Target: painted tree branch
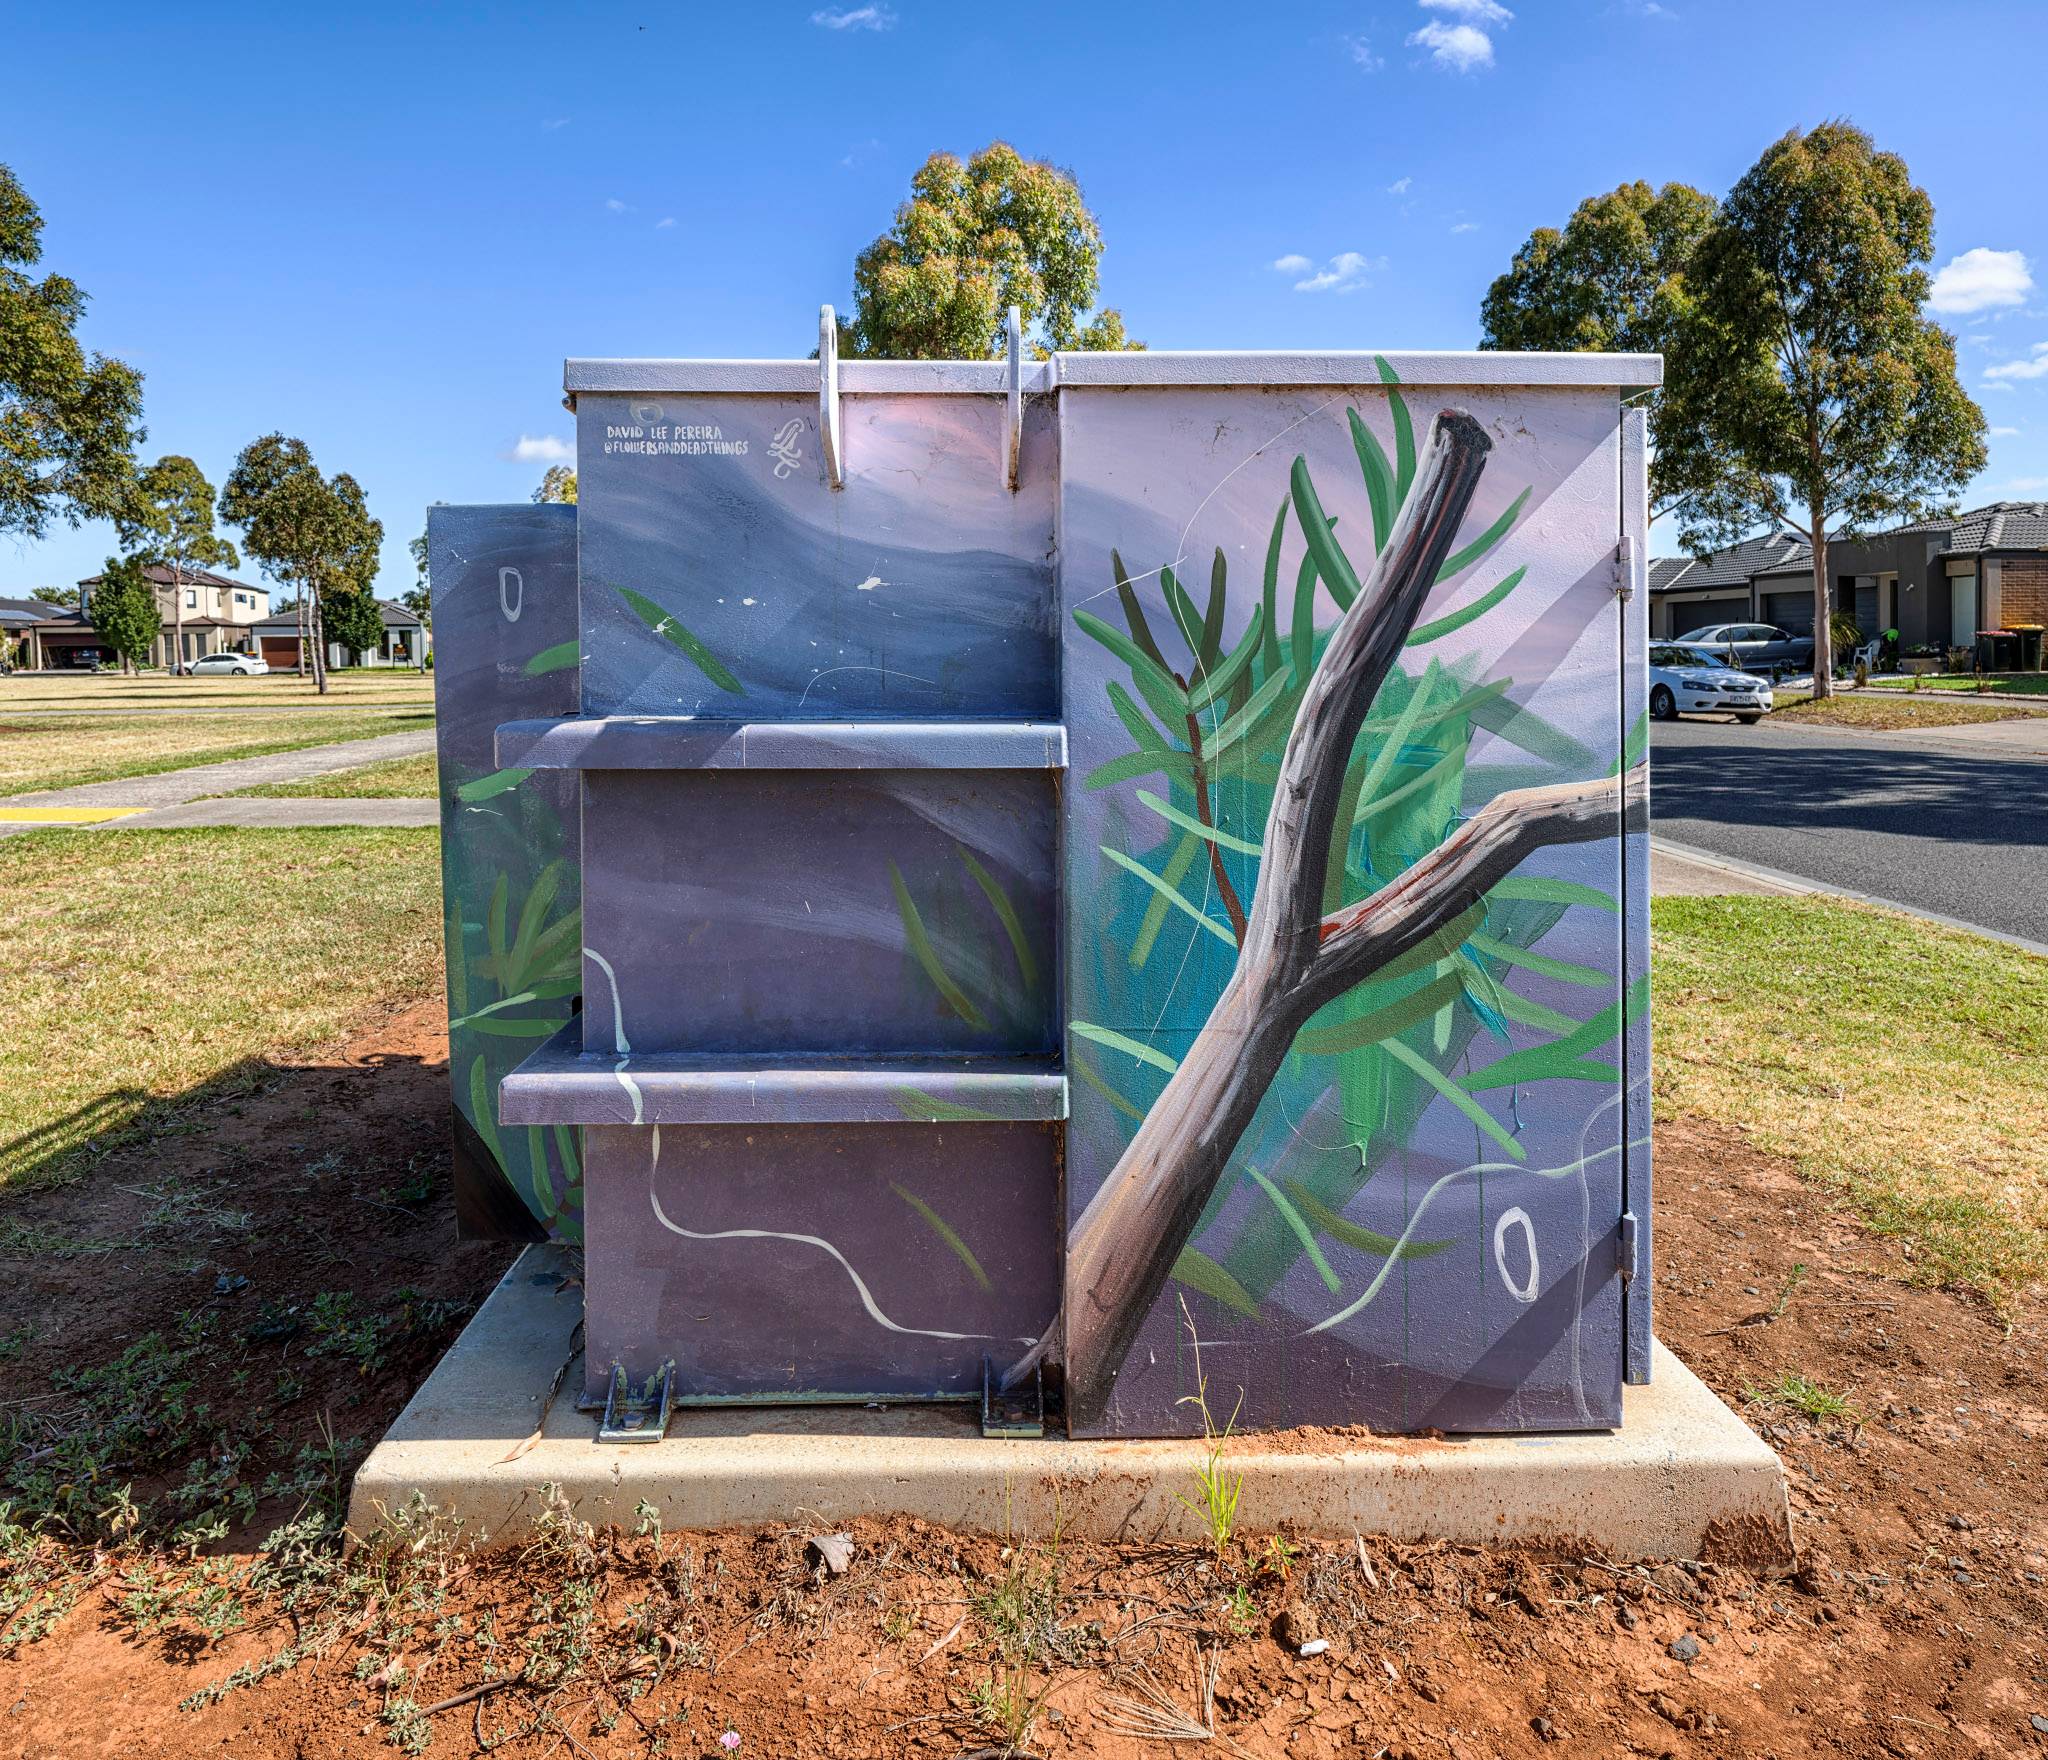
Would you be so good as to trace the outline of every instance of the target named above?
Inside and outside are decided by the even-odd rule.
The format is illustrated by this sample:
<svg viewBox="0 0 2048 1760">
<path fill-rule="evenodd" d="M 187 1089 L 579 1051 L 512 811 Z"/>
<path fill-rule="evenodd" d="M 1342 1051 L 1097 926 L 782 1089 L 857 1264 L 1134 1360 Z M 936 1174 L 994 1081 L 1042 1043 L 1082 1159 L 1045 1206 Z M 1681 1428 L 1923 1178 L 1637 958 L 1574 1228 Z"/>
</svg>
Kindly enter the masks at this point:
<svg viewBox="0 0 2048 1760">
<path fill-rule="evenodd" d="M 1264 839 L 1258 882 L 1237 965 L 1207 1021 L 1109 1176 L 1069 1233 L 1063 1312 L 1038 1346 L 1009 1372 L 1012 1380 L 1057 1347 L 1065 1362 L 1069 1421 L 1086 1425 L 1101 1416 L 1120 1366 L 1301 1027 L 1318 1008 L 1455 920 L 1537 847 L 1614 835 L 1621 796 L 1646 801 L 1642 774 L 1505 794 L 1380 894 L 1325 917 L 1320 907 L 1344 775 L 1361 723 L 1421 612 L 1477 487 L 1491 443 L 1479 423 L 1463 412 L 1444 411 L 1431 425 L 1412 485 L 1380 557 L 1335 630 L 1304 695 L 1288 739 Z M 1329 530 L 1305 469 L 1296 464 L 1296 513 L 1307 534 Z"/>
</svg>

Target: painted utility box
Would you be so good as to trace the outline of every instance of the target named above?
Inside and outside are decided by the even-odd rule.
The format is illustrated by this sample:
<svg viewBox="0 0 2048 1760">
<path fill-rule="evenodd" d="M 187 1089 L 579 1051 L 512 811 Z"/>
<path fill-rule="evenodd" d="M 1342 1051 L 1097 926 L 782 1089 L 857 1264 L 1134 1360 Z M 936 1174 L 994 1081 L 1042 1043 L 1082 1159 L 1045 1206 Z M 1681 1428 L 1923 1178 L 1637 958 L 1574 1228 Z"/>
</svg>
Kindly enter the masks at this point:
<svg viewBox="0 0 2048 1760">
<path fill-rule="evenodd" d="M 513 1069 L 461 1046 L 456 1093 L 495 1077 L 497 1118 L 471 1121 L 535 1223 L 583 1232 L 588 1402 L 667 1378 L 683 1402 L 968 1399 L 1049 1385 L 1072 1433 L 1149 1435 L 1194 1429 L 1195 1340 L 1221 1417 L 1243 1393 L 1239 1424 L 1518 1431 L 1615 1425 L 1623 1382 L 1649 1373 L 1649 1167 L 1642 415 L 1625 400 L 1658 379 L 1654 357 L 1493 355 L 1086 355 L 1004 363 L 838 363 L 571 361 L 578 439 L 574 633 L 510 642 L 506 610 L 452 627 L 440 599 L 467 592 L 488 510 L 436 510 L 434 547 L 445 744 L 488 719 L 495 752 L 447 781 L 453 1030 L 526 1042 Z M 580 970 L 559 971 L 557 913 L 580 894 Z M 535 681 L 575 679 L 576 703 L 533 706 Z M 551 1037 L 545 1005 L 575 989 L 581 1006 Z M 566 861 L 552 827 L 580 825 L 580 861 Z"/>
</svg>

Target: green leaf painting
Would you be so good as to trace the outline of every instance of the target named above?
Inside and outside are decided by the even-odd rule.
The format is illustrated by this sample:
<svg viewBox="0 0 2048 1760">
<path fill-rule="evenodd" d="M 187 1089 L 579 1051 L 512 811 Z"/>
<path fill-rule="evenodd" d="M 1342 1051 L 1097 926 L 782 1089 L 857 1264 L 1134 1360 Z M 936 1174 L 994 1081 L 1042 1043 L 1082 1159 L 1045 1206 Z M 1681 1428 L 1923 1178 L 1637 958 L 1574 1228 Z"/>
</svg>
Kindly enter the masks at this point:
<svg viewBox="0 0 2048 1760">
<path fill-rule="evenodd" d="M 714 656 L 706 645 L 670 613 L 646 596 L 628 587 L 617 586 L 616 590 L 654 633 L 662 637 L 686 655 L 718 689 L 740 695 L 743 687 L 730 671 Z"/>
</svg>

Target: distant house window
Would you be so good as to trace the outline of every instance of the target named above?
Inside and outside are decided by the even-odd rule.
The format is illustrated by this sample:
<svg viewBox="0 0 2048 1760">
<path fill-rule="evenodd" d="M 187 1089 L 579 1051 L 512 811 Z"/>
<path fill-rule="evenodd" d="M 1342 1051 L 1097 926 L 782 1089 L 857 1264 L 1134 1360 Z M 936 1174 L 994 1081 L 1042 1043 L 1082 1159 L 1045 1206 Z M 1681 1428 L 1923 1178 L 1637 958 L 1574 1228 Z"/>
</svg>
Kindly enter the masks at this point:
<svg viewBox="0 0 2048 1760">
<path fill-rule="evenodd" d="M 198 601 L 197 589 L 187 588 L 185 595 L 185 602 L 187 609 L 196 608 Z"/>
</svg>

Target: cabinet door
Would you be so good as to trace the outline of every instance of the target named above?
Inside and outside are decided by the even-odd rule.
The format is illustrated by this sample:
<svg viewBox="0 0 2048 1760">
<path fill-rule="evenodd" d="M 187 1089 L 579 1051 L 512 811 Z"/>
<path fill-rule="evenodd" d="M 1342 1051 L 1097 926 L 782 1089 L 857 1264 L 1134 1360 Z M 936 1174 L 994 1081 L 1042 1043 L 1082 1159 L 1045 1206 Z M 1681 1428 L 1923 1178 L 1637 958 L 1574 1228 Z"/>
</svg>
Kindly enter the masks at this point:
<svg viewBox="0 0 2048 1760">
<path fill-rule="evenodd" d="M 1618 1422 L 1624 1351 L 1617 1240 L 1623 1183 L 1621 1044 L 1643 986 L 1623 992 L 1621 634 L 1615 584 L 1622 460 L 1612 391 L 1467 387 L 1448 393 L 1382 383 L 1345 388 L 1063 389 L 1060 594 L 1071 773 L 1065 800 L 1070 1116 L 1065 1341 L 1070 1426 L 1085 1435 L 1198 1430 L 1201 1375 L 1214 1422 L 1496 1430 L 1595 1427 Z M 1276 1036 L 1246 973 L 1277 787 L 1309 685 L 1349 603 L 1370 614 L 1373 565 L 1409 489 L 1434 411 L 1453 403 L 1476 415 L 1492 445 L 1449 556 L 1347 751 L 1328 861 L 1301 885 L 1319 937 L 1350 907 L 1386 912 L 1405 887 L 1471 853 L 1475 819 L 1541 815 L 1560 789 L 1581 804 L 1570 841 L 1543 841 L 1508 873 L 1437 911 L 1430 935 Z M 1249 1085 L 1260 1097 L 1220 1157 L 1210 1141 Z"/>
</svg>

